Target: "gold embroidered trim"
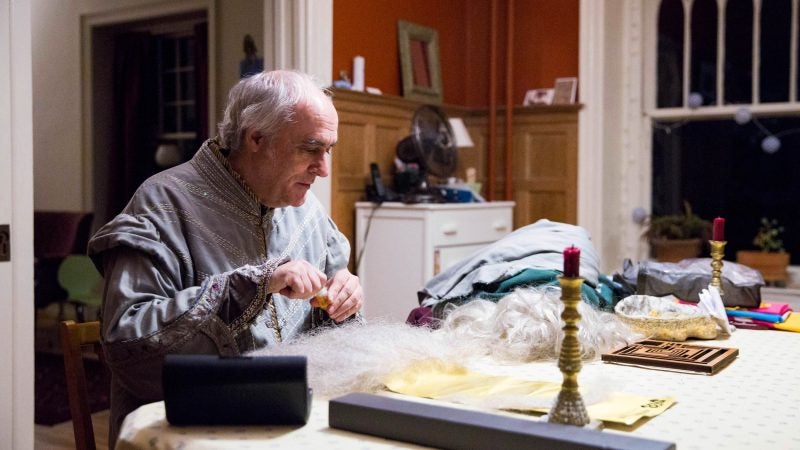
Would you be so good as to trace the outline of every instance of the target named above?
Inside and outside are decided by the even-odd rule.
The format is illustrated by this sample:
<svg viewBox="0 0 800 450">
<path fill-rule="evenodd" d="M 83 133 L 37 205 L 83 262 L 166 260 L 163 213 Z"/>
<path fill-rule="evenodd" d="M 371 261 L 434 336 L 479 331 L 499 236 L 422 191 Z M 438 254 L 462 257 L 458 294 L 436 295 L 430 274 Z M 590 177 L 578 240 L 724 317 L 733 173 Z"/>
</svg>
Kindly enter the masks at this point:
<svg viewBox="0 0 800 450">
<path fill-rule="evenodd" d="M 216 139 L 208 141 L 208 147 L 211 149 L 212 153 L 223 166 L 230 174 L 233 178 L 253 200 L 260 204 L 261 202 L 257 195 L 252 190 L 238 172 L 237 172 L 232 168 L 228 159 L 222 152 L 218 143 Z"/>
<path fill-rule="evenodd" d="M 237 335 L 245 329 L 250 323 L 254 319 L 266 308 L 270 308 L 273 320 L 273 328 L 277 341 L 281 343 L 281 336 L 273 297 L 268 292 L 268 284 L 278 264 L 284 261 L 276 260 L 270 264 L 265 265 L 263 272 L 260 276 L 260 280 L 257 286 L 256 296 L 239 317 L 228 326 L 232 334 Z"/>
<path fill-rule="evenodd" d="M 268 305 L 272 318 L 273 326 L 273 330 L 277 342 L 280 343 L 282 342 L 282 338 L 275 304 L 275 300 L 274 296 L 270 296 L 270 299 Z"/>
<path fill-rule="evenodd" d="M 214 203 L 222 207 L 241 218 L 254 225 L 257 225 L 261 222 L 257 212 L 252 211 L 252 206 L 250 204 L 251 212 L 247 213 L 247 207 L 242 205 L 238 205 L 233 198 L 227 199 L 209 192 L 206 189 L 199 187 L 180 178 L 170 176 L 170 179 L 176 184 L 180 186 L 187 191 L 194 194 L 203 199 Z M 211 181 L 212 177 L 206 170 L 202 170 L 202 175 Z M 217 188 L 219 193 L 223 193 L 217 186 L 212 183 Z M 203 169 L 199 163 L 196 167 Z M 202 206 L 202 201 L 198 203 Z"/>
</svg>

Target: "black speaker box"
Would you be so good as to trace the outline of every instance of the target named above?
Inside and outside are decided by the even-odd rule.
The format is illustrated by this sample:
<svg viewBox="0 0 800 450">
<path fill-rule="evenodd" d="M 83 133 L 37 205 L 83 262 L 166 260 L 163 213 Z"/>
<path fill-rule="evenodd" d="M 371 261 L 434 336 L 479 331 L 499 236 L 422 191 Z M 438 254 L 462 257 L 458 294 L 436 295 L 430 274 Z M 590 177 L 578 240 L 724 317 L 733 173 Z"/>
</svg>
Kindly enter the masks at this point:
<svg viewBox="0 0 800 450">
<path fill-rule="evenodd" d="M 304 424 L 308 421 L 312 395 L 307 383 L 307 362 L 305 356 L 247 357 L 223 357 L 212 355 L 166 355 L 163 368 L 163 389 L 167 421 L 173 425 L 221 425 Z"/>
</svg>

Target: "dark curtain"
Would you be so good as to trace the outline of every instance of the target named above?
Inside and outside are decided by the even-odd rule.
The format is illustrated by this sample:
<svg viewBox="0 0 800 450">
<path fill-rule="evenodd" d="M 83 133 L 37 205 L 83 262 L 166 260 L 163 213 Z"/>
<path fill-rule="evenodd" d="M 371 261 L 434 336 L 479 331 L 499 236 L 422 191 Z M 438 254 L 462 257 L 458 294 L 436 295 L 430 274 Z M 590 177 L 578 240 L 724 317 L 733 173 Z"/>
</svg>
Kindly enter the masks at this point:
<svg viewBox="0 0 800 450">
<path fill-rule="evenodd" d="M 208 138 L 209 123 L 208 120 L 208 45 L 207 22 L 196 24 L 194 30 L 195 43 L 194 46 L 195 90 L 196 122 L 196 129 L 198 145 Z"/>
<path fill-rule="evenodd" d="M 113 103 L 114 107 L 113 132 L 113 145 L 109 153 L 107 186 L 109 206 L 108 213 L 112 216 L 121 212 L 139 185 L 148 177 L 158 171 L 153 157 L 157 145 L 158 111 L 157 56 L 155 38 L 148 33 L 133 32 L 119 35 L 115 39 L 115 48 L 113 74 Z"/>
</svg>

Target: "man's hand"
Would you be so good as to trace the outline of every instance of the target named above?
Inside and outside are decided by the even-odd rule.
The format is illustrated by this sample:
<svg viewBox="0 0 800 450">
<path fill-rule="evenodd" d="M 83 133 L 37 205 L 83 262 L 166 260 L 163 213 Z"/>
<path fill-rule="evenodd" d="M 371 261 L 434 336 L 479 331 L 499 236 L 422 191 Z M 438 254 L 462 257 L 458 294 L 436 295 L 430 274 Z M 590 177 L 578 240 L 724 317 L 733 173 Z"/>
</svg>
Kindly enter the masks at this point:
<svg viewBox="0 0 800 450">
<path fill-rule="evenodd" d="M 328 301 L 327 313 L 334 321 L 341 322 L 354 314 L 361 309 L 363 302 L 363 291 L 358 277 L 350 273 L 346 268 L 334 274 L 327 287 Z M 315 298 L 311 304 L 320 307 Z"/>
<path fill-rule="evenodd" d="M 327 278 L 325 274 L 304 260 L 294 260 L 278 266 L 272 275 L 268 289 L 270 293 L 277 292 L 289 298 L 298 299 L 306 299 L 312 296 L 320 290 L 327 282 Z"/>
</svg>

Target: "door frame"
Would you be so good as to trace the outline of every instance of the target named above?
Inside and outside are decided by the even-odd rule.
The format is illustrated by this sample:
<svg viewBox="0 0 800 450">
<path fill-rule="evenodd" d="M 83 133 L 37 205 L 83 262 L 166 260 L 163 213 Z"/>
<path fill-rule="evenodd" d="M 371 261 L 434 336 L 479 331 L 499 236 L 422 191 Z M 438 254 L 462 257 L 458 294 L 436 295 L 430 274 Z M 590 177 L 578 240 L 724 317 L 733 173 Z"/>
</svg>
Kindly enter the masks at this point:
<svg viewBox="0 0 800 450">
<path fill-rule="evenodd" d="M 31 9 L 30 0 L 0 0 L 0 92 L 0 161 L 9 162 L 0 165 L 0 223 L 10 224 L 10 262 L 0 262 L 0 324 L 0 342 L 3 342 L 2 358 L 4 363 L 0 365 L 0 446 L 11 448 L 34 448 L 34 338 L 33 257 L 33 142 L 32 119 L 33 101 L 32 90 Z"/>
</svg>

